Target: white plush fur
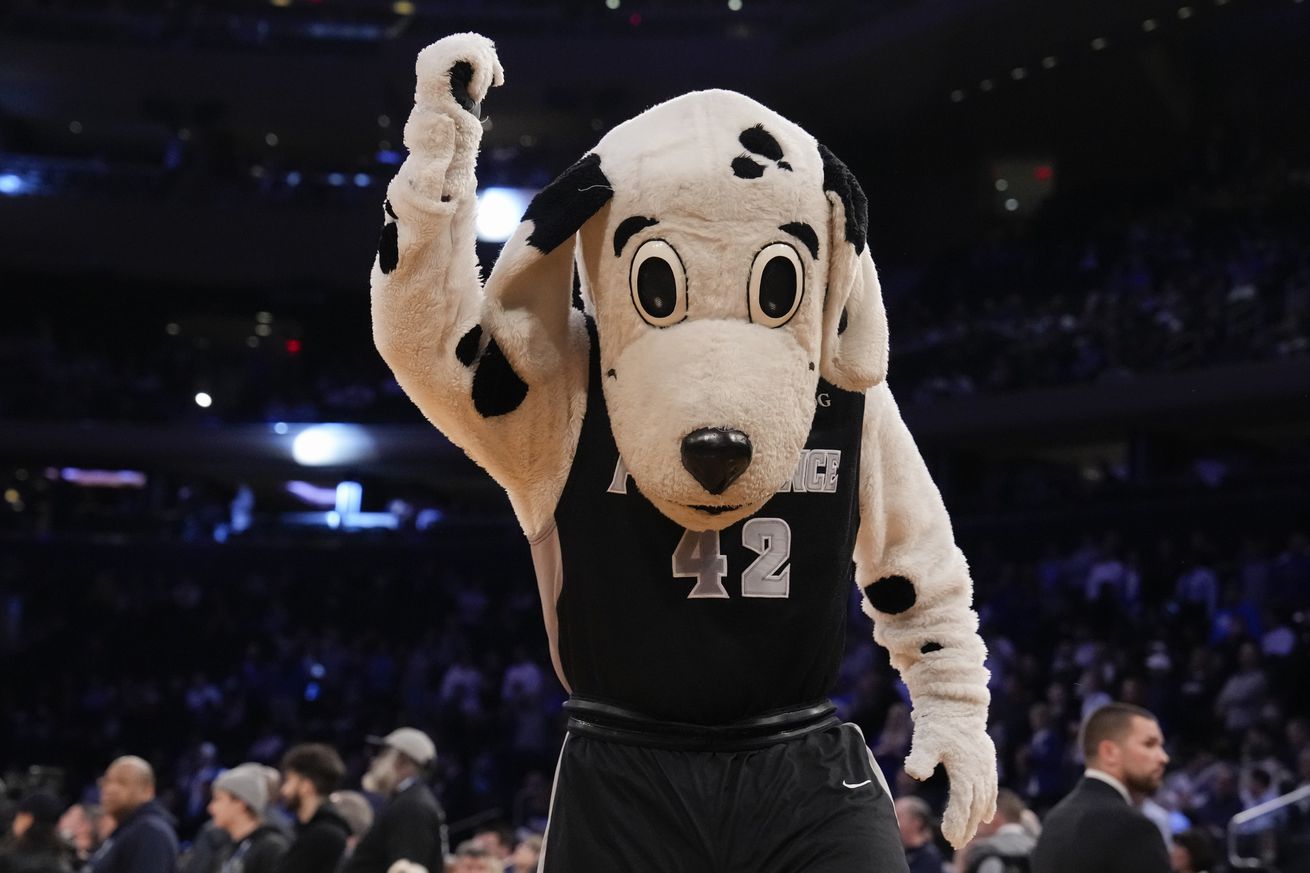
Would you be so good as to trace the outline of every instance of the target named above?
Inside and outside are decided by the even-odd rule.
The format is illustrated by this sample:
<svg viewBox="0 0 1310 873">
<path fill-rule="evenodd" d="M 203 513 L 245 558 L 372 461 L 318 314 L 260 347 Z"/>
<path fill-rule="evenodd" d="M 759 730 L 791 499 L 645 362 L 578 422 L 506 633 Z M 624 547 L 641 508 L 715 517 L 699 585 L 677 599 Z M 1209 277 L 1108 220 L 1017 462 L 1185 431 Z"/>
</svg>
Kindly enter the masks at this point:
<svg viewBox="0 0 1310 873">
<path fill-rule="evenodd" d="M 535 226 L 526 220 L 507 244 L 483 290 L 474 257 L 474 165 L 482 128 L 450 97 L 448 72 L 455 60 L 467 60 L 476 70 L 470 93 L 478 101 L 503 76 L 490 41 L 463 33 L 430 46 L 419 55 L 416 106 L 404 133 L 410 155 L 388 191 L 399 222 L 399 267 L 388 275 L 375 266 L 373 278 L 374 337 L 401 384 L 429 419 L 502 483 L 530 540 L 548 531 L 575 452 L 586 402 L 588 343 L 582 316 L 568 305 L 575 263 L 587 307 L 597 321 L 604 395 L 621 455 L 642 494 L 671 519 L 692 530 L 721 529 L 755 512 L 794 472 L 814 415 L 819 375 L 845 390 L 867 392 L 860 484 L 861 521 L 856 552 L 860 587 L 887 576 L 903 576 L 916 586 L 915 606 L 897 615 L 877 613 L 865 599 L 877 641 L 889 650 L 914 699 L 915 734 L 906 772 L 925 779 L 939 761 L 948 770 L 952 794 L 942 829 L 953 845 L 962 846 L 995 808 L 995 752 L 986 732 L 987 682 L 967 566 L 954 542 L 946 510 L 884 382 L 889 351 L 886 318 L 872 257 L 846 240 L 843 201 L 823 188 L 823 165 L 815 141 L 805 131 L 748 98 L 726 91 L 695 92 L 660 105 L 615 128 L 594 149 L 613 191 L 611 200 L 585 222 L 574 238 L 545 255 L 525 243 Z M 629 278 L 635 251 L 652 238 L 674 247 L 686 274 L 686 320 L 663 329 L 649 325 L 634 308 Z M 475 323 L 497 342 L 529 390 L 523 403 L 510 413 L 484 419 L 469 398 L 473 370 L 457 361 L 453 348 Z M 800 308 L 787 324 L 773 328 L 750 322 L 747 291 L 753 259 L 766 245 L 782 242 L 794 246 L 805 269 Z M 711 495 L 682 467 L 679 450 L 684 435 L 703 426 L 746 432 L 754 448 L 750 466 L 723 494 Z M 742 130 L 761 123 L 782 147 L 790 171 L 767 161 L 762 177 L 745 182 L 729 170 Z M 632 215 L 656 219 L 614 254 L 614 230 Z M 818 240 L 818 258 L 779 226 L 795 222 L 808 223 Z M 692 505 L 739 506 L 713 516 Z M 942 650 L 921 654 L 929 641 Z"/>
<path fill-rule="evenodd" d="M 978 619 L 971 607 L 972 587 L 965 558 L 957 547 L 942 500 L 885 384 L 867 392 L 863 441 L 860 504 L 862 521 L 856 544 L 857 584 L 862 588 L 882 578 L 898 575 L 914 582 L 917 602 L 903 614 L 889 615 L 876 611 L 865 597 L 864 610 L 874 621 L 874 639 L 887 650 L 911 693 L 915 728 L 906 773 L 917 779 L 927 779 L 939 762 L 946 767 L 952 791 L 942 825 L 943 834 L 957 848 L 967 842 L 981 822 L 990 820 L 995 810 L 997 779 L 994 745 L 986 731 L 989 696 L 984 644 L 977 634 Z M 943 646 L 938 652 L 920 653 L 927 642 Z"/>
</svg>

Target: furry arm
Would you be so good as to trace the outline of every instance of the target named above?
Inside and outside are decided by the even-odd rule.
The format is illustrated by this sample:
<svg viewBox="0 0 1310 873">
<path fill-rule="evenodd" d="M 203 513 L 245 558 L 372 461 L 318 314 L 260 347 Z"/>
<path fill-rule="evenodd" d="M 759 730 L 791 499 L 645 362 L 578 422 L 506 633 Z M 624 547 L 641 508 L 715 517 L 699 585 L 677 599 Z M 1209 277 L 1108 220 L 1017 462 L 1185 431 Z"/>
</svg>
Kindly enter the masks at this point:
<svg viewBox="0 0 1310 873">
<path fill-rule="evenodd" d="M 532 329 L 534 313 L 498 298 L 494 275 L 484 294 L 475 250 L 476 194 L 475 162 L 482 135 L 480 104 L 490 87 L 503 83 L 503 72 L 491 41 L 477 34 L 456 34 L 428 46 L 418 55 L 415 105 L 403 132 L 409 155 L 388 188 L 381 243 L 371 276 L 374 341 L 403 389 L 432 423 L 483 467 L 508 491 L 521 524 L 531 537 L 547 525 L 577 438 L 570 418 L 585 401 L 586 338 L 580 320 L 555 320 L 550 330 Z"/>
<path fill-rule="evenodd" d="M 997 789 L 996 752 L 986 729 L 989 698 L 984 644 L 977 632 L 978 619 L 971 607 L 972 586 L 965 558 L 955 543 L 945 506 L 885 382 L 867 392 L 860 477 L 861 524 L 856 543 L 857 582 L 864 594 L 863 610 L 874 620 L 874 640 L 886 649 L 909 690 L 913 704 L 914 734 L 905 770 L 913 779 L 926 780 L 939 762 L 945 766 L 950 782 L 950 796 L 942 825 L 943 834 L 958 849 L 994 814 Z"/>
</svg>

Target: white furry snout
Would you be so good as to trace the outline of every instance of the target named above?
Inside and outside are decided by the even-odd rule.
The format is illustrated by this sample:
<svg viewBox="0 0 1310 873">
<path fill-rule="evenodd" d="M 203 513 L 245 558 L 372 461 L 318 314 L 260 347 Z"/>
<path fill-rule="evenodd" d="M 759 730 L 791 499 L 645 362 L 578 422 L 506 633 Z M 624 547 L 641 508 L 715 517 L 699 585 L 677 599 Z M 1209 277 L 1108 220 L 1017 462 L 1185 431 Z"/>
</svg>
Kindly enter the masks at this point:
<svg viewBox="0 0 1310 873">
<path fill-rule="evenodd" d="M 813 421 L 817 376 L 803 347 L 787 332 L 733 320 L 691 320 L 673 327 L 643 332 L 606 365 L 615 372 L 602 380 L 617 446 L 640 491 L 671 519 L 692 530 L 721 529 L 759 509 L 792 475 Z M 689 438 L 715 441 L 732 456 L 730 473 L 706 472 L 684 454 Z M 743 454 L 747 459 L 744 469 L 739 469 Z"/>
</svg>

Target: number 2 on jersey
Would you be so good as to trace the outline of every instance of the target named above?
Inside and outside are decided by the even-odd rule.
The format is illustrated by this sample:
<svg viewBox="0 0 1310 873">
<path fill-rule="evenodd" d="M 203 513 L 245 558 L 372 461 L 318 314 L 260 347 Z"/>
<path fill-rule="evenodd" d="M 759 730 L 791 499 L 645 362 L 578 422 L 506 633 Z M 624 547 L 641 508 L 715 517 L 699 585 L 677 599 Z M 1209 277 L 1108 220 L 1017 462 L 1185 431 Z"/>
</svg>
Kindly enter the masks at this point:
<svg viewBox="0 0 1310 873">
<path fill-rule="evenodd" d="M 785 520 L 777 518 L 754 518 L 746 522 L 742 529 L 742 545 L 760 556 L 742 572 L 741 583 L 742 596 L 756 598 L 785 598 L 789 597 L 791 531 Z M 675 578 L 695 578 L 697 582 L 688 595 L 688 599 L 728 599 L 729 594 L 722 581 L 728 574 L 727 558 L 721 553 L 718 530 L 701 532 L 685 530 L 672 556 L 672 570 Z"/>
</svg>

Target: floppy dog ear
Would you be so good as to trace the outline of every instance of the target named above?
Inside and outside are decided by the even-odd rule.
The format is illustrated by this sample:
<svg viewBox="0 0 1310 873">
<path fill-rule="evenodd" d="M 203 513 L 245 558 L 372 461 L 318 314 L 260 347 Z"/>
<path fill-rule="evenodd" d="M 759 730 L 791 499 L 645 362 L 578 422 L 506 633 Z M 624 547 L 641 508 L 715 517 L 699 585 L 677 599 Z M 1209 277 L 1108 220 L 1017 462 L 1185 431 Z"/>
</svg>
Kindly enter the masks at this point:
<svg viewBox="0 0 1310 873">
<path fill-rule="evenodd" d="M 562 348 L 568 331 L 568 315 L 572 301 L 575 238 L 578 230 L 610 201 L 614 190 L 601 169 L 599 155 L 591 152 L 574 164 L 533 198 L 519 225 L 498 258 L 485 287 L 486 305 L 485 319 L 508 356 L 528 369 L 548 370 L 559 363 L 549 351 Z"/>
<path fill-rule="evenodd" d="M 824 170 L 824 187 L 830 206 L 828 282 L 824 304 L 821 374 L 830 383 L 845 390 L 865 391 L 886 379 L 888 361 L 888 326 L 877 273 L 867 246 L 867 200 L 857 181 L 844 164 L 819 143 Z"/>
</svg>

